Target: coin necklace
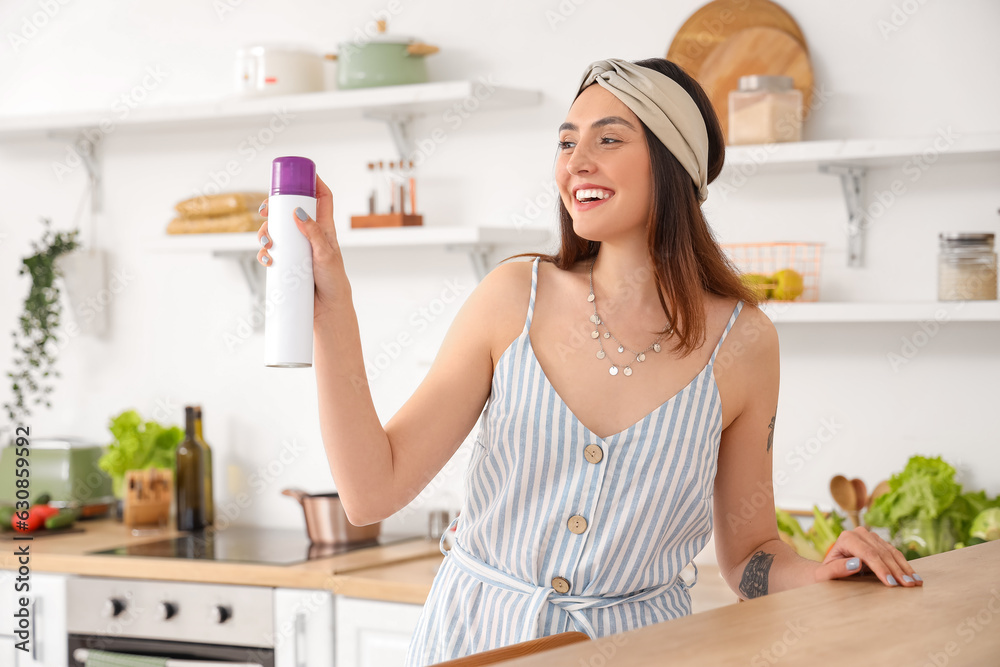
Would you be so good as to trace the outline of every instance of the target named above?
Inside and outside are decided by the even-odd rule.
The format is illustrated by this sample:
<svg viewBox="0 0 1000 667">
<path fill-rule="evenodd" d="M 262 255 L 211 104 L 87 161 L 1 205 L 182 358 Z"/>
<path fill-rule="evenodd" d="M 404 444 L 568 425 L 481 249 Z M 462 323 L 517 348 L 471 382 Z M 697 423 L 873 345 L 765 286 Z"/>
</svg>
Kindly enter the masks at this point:
<svg viewBox="0 0 1000 667">
<path fill-rule="evenodd" d="M 603 339 L 611 339 L 618 343 L 617 352 L 622 353 L 627 351 L 635 356 L 634 361 L 622 367 L 612 361 L 608 373 L 613 376 L 618 375 L 620 367 L 624 376 L 631 376 L 633 371 L 631 367 L 631 363 L 640 363 L 645 361 L 645 353 L 651 350 L 657 353 L 661 352 L 660 340 L 671 332 L 672 328 L 669 324 L 656 338 L 652 343 L 643 350 L 638 352 L 629 348 L 616 338 L 600 317 L 597 311 L 596 297 L 594 293 L 592 272 L 597 257 L 591 264 L 589 273 L 590 289 L 588 300 L 594 307 L 594 314 L 589 318 L 595 327 L 591 334 L 599 343 L 599 349 L 596 355 L 598 359 L 605 359 L 607 355 L 603 346 Z M 606 330 L 602 337 L 597 327 L 603 323 Z"/>
</svg>

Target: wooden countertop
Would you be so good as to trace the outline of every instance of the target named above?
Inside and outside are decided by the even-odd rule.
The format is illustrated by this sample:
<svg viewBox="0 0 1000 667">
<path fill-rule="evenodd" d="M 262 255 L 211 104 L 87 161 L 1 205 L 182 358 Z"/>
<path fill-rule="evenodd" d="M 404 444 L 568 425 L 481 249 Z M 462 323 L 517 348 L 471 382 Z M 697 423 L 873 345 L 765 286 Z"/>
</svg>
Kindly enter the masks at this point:
<svg viewBox="0 0 1000 667">
<path fill-rule="evenodd" d="M 912 561 L 913 567 L 925 580 L 922 588 L 890 588 L 870 576 L 858 576 L 803 587 L 589 642 L 585 642 L 502 663 L 514 667 L 550 667 L 554 665 L 612 664 L 618 667 L 657 665 L 802 665 L 995 665 L 1000 654 L 1000 540 Z"/>
<path fill-rule="evenodd" d="M 441 556 L 437 540 L 417 539 L 365 549 L 289 565 L 275 565 L 138 556 L 96 555 L 90 552 L 157 541 L 183 534 L 170 528 L 137 538 L 118 521 L 107 519 L 81 522 L 84 532 L 39 537 L 29 542 L 4 541 L 9 545 L 30 544 L 30 566 L 34 572 L 57 572 L 93 576 L 316 589 L 327 589 L 339 594 L 340 576 L 346 573 L 404 563 L 412 560 L 440 562 Z M 401 579 L 395 582 L 399 588 L 398 595 L 394 594 L 392 573 L 402 576 L 410 572 L 406 567 L 401 570 L 390 569 L 388 574 L 376 572 L 371 576 L 377 599 L 422 603 L 426 597 L 433 575 L 423 580 Z M 14 548 L 4 548 L 0 558 L 0 569 L 17 569 Z M 356 576 L 344 582 L 355 596 L 368 597 Z M 413 572 L 423 571 L 416 565 Z"/>
</svg>

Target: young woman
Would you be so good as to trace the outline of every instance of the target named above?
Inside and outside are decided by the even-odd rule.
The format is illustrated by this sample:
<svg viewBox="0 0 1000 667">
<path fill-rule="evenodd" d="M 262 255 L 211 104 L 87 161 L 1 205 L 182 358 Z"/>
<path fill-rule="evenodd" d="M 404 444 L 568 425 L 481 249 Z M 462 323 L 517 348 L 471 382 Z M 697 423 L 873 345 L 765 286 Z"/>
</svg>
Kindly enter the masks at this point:
<svg viewBox="0 0 1000 667">
<path fill-rule="evenodd" d="M 699 206 L 724 162 L 724 140 L 707 96 L 679 67 L 659 58 L 632 63 L 614 59 L 591 64 L 559 133 L 556 178 L 561 197 L 561 247 L 557 255 L 499 265 L 481 282 L 457 315 L 424 382 L 383 428 L 372 405 L 348 280 L 337 243 L 330 190 L 317 178 L 319 200 L 315 222 L 302 212 L 298 227 L 312 243 L 315 279 L 315 360 L 322 434 L 335 482 L 353 524 L 383 520 L 410 502 L 446 463 L 482 415 L 454 543 L 439 571 L 409 650 L 408 665 L 424 665 L 575 628 L 594 638 L 690 614 L 690 586 L 679 574 L 714 534 L 718 564 L 732 590 L 744 599 L 870 570 L 889 587 L 922 585 L 900 552 L 862 527 L 842 533 L 822 564 L 799 557 L 778 538 L 772 492 L 772 445 L 780 376 L 777 333 L 714 239 Z M 261 229 L 260 261 L 270 266 L 265 222 Z"/>
</svg>

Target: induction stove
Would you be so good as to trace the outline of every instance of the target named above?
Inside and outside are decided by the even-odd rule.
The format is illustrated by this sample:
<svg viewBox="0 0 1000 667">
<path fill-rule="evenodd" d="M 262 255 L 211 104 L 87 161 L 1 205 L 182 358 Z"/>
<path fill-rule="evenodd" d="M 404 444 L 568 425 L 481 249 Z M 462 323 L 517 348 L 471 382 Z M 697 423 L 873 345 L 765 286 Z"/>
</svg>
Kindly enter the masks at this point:
<svg viewBox="0 0 1000 667">
<path fill-rule="evenodd" d="M 98 555 L 129 556 L 235 562 L 278 565 L 291 564 L 332 556 L 357 550 L 417 539 L 411 535 L 382 535 L 374 540 L 347 544 L 329 545 L 311 544 L 302 530 L 264 528 L 255 528 L 243 526 L 232 526 L 223 530 L 201 531 L 152 542 L 128 545 L 90 553 Z"/>
</svg>

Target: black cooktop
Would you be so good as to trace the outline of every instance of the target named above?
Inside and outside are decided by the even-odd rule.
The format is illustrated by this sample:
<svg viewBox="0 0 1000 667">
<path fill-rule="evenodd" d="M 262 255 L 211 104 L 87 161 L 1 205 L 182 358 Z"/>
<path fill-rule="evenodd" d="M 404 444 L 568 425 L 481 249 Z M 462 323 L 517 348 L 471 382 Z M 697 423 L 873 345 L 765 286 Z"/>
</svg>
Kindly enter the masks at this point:
<svg viewBox="0 0 1000 667">
<path fill-rule="evenodd" d="M 222 530 L 197 532 L 153 542 L 125 546 L 91 553 L 101 555 L 139 556 L 162 558 L 175 558 L 267 564 L 291 564 L 330 556 L 360 549 L 417 539 L 406 535 L 384 535 L 375 540 L 342 545 L 315 545 L 310 543 L 303 530 L 260 528 L 232 526 Z"/>
</svg>

